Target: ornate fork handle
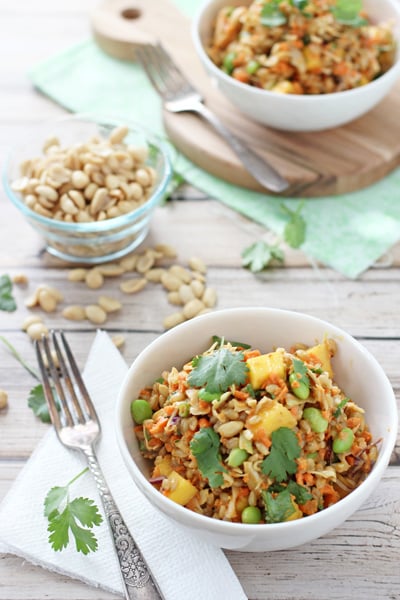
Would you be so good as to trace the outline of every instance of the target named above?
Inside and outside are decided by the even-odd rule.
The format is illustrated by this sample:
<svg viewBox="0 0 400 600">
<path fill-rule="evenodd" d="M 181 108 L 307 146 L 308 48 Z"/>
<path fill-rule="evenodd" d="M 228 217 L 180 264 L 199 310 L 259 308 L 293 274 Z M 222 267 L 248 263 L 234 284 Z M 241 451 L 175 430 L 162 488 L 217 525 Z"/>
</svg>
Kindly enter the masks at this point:
<svg viewBox="0 0 400 600">
<path fill-rule="evenodd" d="M 88 465 L 97 485 L 104 509 L 112 535 L 115 549 L 119 562 L 124 586 L 126 599 L 131 600 L 161 600 L 163 597 L 152 577 L 150 570 L 127 527 L 112 496 L 100 467 L 93 447 L 89 447 L 83 450 L 88 462 Z"/>
</svg>

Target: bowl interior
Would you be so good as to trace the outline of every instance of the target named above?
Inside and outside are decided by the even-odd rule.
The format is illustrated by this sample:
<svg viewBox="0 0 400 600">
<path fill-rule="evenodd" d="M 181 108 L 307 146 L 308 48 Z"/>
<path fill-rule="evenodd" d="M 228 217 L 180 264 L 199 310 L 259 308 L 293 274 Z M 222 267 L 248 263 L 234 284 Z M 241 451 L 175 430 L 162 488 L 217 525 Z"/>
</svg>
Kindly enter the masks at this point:
<svg viewBox="0 0 400 600">
<path fill-rule="evenodd" d="M 227 75 L 212 62 L 205 50 L 209 44 L 211 39 L 213 25 L 219 10 L 228 5 L 235 6 L 250 5 L 253 0 L 233 0 L 229 3 L 225 0 L 212 0 L 208 2 L 205 2 L 199 10 L 193 22 L 193 33 L 196 47 L 203 61 L 216 76 L 232 83 L 232 85 L 251 90 L 251 93 L 260 93 L 277 95 L 273 92 L 259 89 L 240 82 Z M 390 70 L 396 65 L 400 64 L 400 4 L 395 0 L 363 0 L 363 8 L 374 23 L 379 23 L 388 21 L 392 21 L 394 34 L 398 41 L 395 64 Z M 289 98 L 295 101 L 300 96 L 289 94 L 283 96 Z M 334 92 L 335 96 L 344 94 L 354 90 L 348 90 L 345 92 Z M 332 96 L 332 94 L 316 95 L 320 99 L 326 97 Z M 307 99 L 312 101 L 315 96 L 306 96 Z"/>
<path fill-rule="evenodd" d="M 397 408 L 392 388 L 380 365 L 366 349 L 347 333 L 328 323 L 307 315 L 277 309 L 255 308 L 244 308 L 213 312 L 185 323 L 162 335 L 145 349 L 131 366 L 119 396 L 117 414 L 117 432 L 124 457 L 141 488 L 147 493 L 160 495 L 160 502 L 172 503 L 156 491 L 147 480 L 150 474 L 148 462 L 141 456 L 133 430 L 129 408 L 130 402 L 137 397 L 139 390 L 159 377 L 162 371 L 173 366 L 179 367 L 210 345 L 212 335 L 224 336 L 228 340 L 243 341 L 266 353 L 279 346 L 289 348 L 293 343 L 300 342 L 311 345 L 328 337 L 337 340 L 338 350 L 332 361 L 336 382 L 347 395 L 363 408 L 374 439 L 382 439 L 378 460 L 374 468 L 379 464 L 384 467 L 388 462 L 395 443 L 397 430 Z M 332 507 L 306 519 L 317 517 L 348 500 L 356 491 Z"/>
</svg>

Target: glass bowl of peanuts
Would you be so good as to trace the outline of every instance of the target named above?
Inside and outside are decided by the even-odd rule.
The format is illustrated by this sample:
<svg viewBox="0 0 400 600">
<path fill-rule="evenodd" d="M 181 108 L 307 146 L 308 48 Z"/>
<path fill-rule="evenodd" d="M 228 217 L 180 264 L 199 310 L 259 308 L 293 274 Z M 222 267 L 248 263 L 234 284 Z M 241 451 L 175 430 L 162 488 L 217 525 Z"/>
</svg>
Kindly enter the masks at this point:
<svg viewBox="0 0 400 600">
<path fill-rule="evenodd" d="M 36 125 L 29 134 L 11 152 L 5 167 L 3 183 L 8 196 L 34 229 L 44 238 L 48 253 L 69 262 L 95 264 L 119 258 L 135 249 L 146 237 L 154 210 L 166 196 L 172 172 L 168 149 L 159 139 L 139 125 L 114 118 L 91 115 L 75 115 Z"/>
</svg>

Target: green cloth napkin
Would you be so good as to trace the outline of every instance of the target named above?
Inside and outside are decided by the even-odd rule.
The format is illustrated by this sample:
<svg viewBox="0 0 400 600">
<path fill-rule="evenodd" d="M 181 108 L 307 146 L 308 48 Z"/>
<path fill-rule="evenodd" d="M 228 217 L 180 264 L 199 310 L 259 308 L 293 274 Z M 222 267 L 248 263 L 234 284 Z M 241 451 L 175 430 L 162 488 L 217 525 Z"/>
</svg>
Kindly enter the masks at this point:
<svg viewBox="0 0 400 600">
<path fill-rule="evenodd" d="M 307 223 L 307 234 L 302 249 L 307 256 L 335 269 L 349 278 L 355 278 L 367 269 L 400 239 L 400 204 L 397 200 L 400 188 L 400 170 L 396 170 L 383 180 L 363 190 L 343 195 L 306 200 L 301 212 Z M 134 64 L 116 60 L 102 52 L 93 41 L 89 40 L 74 46 L 34 67 L 30 72 L 30 77 L 37 88 L 70 111 L 109 114 L 139 122 L 156 133 L 165 135 L 162 124 L 160 100 L 149 84 L 141 69 Z M 276 233 L 281 234 L 288 219 L 281 205 L 283 201 L 272 196 L 243 189 L 212 176 L 196 166 L 181 154 L 177 152 L 174 168 L 189 183 Z M 180 9 L 190 16 L 195 11 L 196 0 L 174 0 Z M 301 199 L 284 199 L 285 204 L 294 211 Z"/>
</svg>

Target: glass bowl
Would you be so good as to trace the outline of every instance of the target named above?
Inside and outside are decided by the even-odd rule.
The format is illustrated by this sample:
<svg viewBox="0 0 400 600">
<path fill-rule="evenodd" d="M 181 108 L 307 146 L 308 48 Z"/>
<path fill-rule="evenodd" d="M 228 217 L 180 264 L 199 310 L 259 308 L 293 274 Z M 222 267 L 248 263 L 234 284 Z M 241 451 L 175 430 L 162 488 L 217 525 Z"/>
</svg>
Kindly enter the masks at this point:
<svg viewBox="0 0 400 600">
<path fill-rule="evenodd" d="M 172 170 L 167 147 L 155 136 L 137 124 L 119 119 L 94 115 L 75 115 L 36 125 L 12 150 L 4 167 L 3 184 L 8 197 L 32 226 L 44 238 L 48 253 L 66 261 L 93 264 L 116 259 L 134 250 L 146 238 L 153 212 L 165 196 L 172 176 Z M 95 194 L 101 187 L 104 191 L 97 194 L 97 204 L 93 202 Z"/>
</svg>

